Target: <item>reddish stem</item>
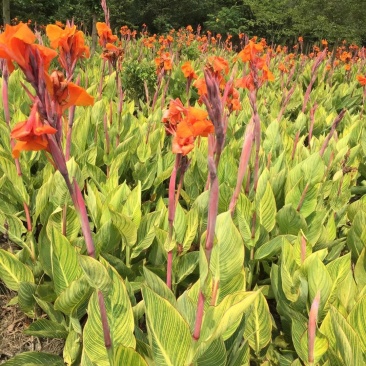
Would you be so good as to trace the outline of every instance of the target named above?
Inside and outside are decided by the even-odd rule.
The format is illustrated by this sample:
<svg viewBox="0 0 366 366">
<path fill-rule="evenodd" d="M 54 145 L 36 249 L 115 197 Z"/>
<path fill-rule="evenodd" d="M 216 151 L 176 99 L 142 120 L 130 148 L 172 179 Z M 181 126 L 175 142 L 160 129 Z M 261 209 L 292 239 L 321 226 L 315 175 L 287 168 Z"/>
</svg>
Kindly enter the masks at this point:
<svg viewBox="0 0 366 366">
<path fill-rule="evenodd" d="M 346 110 L 344 108 L 335 119 L 333 122 L 331 129 L 322 146 L 320 152 L 319 151 L 320 156 L 323 156 L 326 149 L 329 143 L 329 142 L 333 135 L 338 125 L 341 121 L 343 119 L 344 115 L 346 112 Z"/>
<path fill-rule="evenodd" d="M 181 161 L 182 154 L 177 154 L 174 167 L 171 175 L 169 184 L 168 211 L 169 234 L 168 232 L 169 247 L 172 240 L 173 234 L 173 226 L 175 215 L 176 208 L 175 201 L 175 188 L 177 172 Z M 173 253 L 170 249 L 167 256 L 167 276 L 166 281 L 167 285 L 171 290 L 172 278 L 172 271 Z"/>
<path fill-rule="evenodd" d="M 199 293 L 198 300 L 196 316 L 195 328 L 194 329 L 193 338 L 196 342 L 200 338 L 200 334 L 202 325 L 204 309 L 204 306 L 205 298 L 201 290 Z"/>
<path fill-rule="evenodd" d="M 252 148 L 254 136 L 254 123 L 252 119 L 251 122 L 247 125 L 241 154 L 240 159 L 236 186 L 229 206 L 229 210 L 233 215 L 235 208 L 241 189 L 242 185 L 248 165 Z"/>
</svg>

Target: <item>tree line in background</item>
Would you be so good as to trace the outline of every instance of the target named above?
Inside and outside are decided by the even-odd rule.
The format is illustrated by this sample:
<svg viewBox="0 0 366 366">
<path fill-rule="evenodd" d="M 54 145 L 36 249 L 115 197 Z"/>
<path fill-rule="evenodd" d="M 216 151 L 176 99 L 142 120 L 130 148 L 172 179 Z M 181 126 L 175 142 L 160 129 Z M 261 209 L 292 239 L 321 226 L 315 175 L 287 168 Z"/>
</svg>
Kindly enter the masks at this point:
<svg viewBox="0 0 366 366">
<path fill-rule="evenodd" d="M 361 44 L 366 44 L 366 31 L 364 25 L 366 21 L 366 13 L 363 8 L 364 0 L 260 0 L 245 0 L 239 1 L 221 0 L 108 0 L 107 4 L 110 10 L 111 28 L 117 30 L 123 25 L 139 29 L 144 22 L 151 33 L 161 33 L 189 25 L 195 27 L 201 25 L 204 30 L 209 30 L 215 33 L 237 35 L 241 32 L 266 38 L 269 43 L 282 43 L 295 41 L 300 34 L 307 41 L 311 42 L 326 38 L 331 43 L 335 44 L 345 39 L 350 42 Z M 32 20 L 32 24 L 46 24 L 73 18 L 77 24 L 81 25 L 86 33 L 92 33 L 93 21 L 104 21 L 104 16 L 99 0 L 2 0 L 3 10 L 3 24 L 14 18 L 24 21 Z"/>
</svg>

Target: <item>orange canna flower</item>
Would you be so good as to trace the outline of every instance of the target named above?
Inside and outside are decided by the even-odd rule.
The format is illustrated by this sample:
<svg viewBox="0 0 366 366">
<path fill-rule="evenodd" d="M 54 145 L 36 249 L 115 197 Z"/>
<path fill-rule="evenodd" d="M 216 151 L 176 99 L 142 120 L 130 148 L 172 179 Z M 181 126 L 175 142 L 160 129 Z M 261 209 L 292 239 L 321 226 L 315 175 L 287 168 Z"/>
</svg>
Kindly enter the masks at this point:
<svg viewBox="0 0 366 366">
<path fill-rule="evenodd" d="M 61 21 L 55 21 L 55 24 L 59 27 L 64 28 L 65 27 L 65 23 L 64 25 Z"/>
<path fill-rule="evenodd" d="M 6 59 L 9 72 L 11 72 L 15 69 L 13 62 L 16 62 L 25 74 L 29 82 L 32 82 L 38 76 L 33 68 L 35 60 L 39 60 L 42 61 L 44 70 L 47 70 L 52 59 L 57 56 L 57 52 L 38 44 L 34 44 L 36 37 L 26 24 L 20 23 L 14 26 L 6 25 L 4 32 L 0 34 L 0 58 Z M 31 58 L 33 61 L 33 65 L 32 67 Z"/>
<path fill-rule="evenodd" d="M 198 78 L 193 84 L 193 86 L 197 88 L 197 91 L 200 96 L 207 94 L 207 86 L 204 78 Z"/>
<path fill-rule="evenodd" d="M 71 82 L 66 81 L 61 71 L 55 71 L 50 75 L 46 74 L 46 81 L 47 89 L 53 99 L 58 105 L 61 110 L 61 113 L 71 106 L 75 105 L 78 106 L 88 106 L 94 104 L 94 97 L 87 93 L 85 89 Z"/>
<path fill-rule="evenodd" d="M 176 100 L 171 100 L 169 105 L 169 109 L 164 111 L 163 116 L 163 120 L 162 118 L 163 123 L 167 123 L 169 121 L 170 125 L 174 126 L 181 122 L 183 118 L 183 114 L 187 113 L 186 112 L 186 109 L 179 98 L 174 99 Z"/>
<path fill-rule="evenodd" d="M 110 43 L 107 43 L 105 48 L 104 48 L 103 53 L 101 56 L 103 59 L 108 60 L 116 69 L 117 63 L 122 61 L 124 52 L 123 49 L 116 46 Z"/>
<path fill-rule="evenodd" d="M 27 121 L 21 122 L 15 125 L 15 126 L 11 132 L 11 138 L 18 140 L 14 147 L 13 146 L 12 154 L 14 158 L 18 158 L 21 151 L 31 151 L 48 150 L 48 144 L 47 139 L 45 135 L 50 134 L 54 134 L 58 131 L 49 125 L 43 123 L 40 116 L 38 112 L 38 104 L 39 103 L 35 102 L 31 110 L 30 116 Z"/>
<path fill-rule="evenodd" d="M 244 48 L 238 55 L 242 60 L 244 62 L 252 61 L 256 58 L 259 53 L 263 52 L 263 44 L 261 43 L 256 43 L 251 40 L 249 42 Z"/>
<path fill-rule="evenodd" d="M 302 43 L 303 41 L 303 37 L 301 36 L 298 37 L 298 42 Z"/>
<path fill-rule="evenodd" d="M 106 23 L 102 22 L 97 22 L 96 25 L 97 31 L 99 38 L 99 42 L 102 47 L 105 47 L 107 43 L 114 43 L 118 38 L 117 36 L 113 35 L 113 34 L 110 28 Z"/>
<path fill-rule="evenodd" d="M 361 75 L 357 75 L 357 79 L 360 84 L 360 85 L 365 86 L 366 86 L 366 76 Z"/>
<path fill-rule="evenodd" d="M 83 58 L 88 58 L 90 54 L 89 47 L 85 45 L 84 38 L 84 32 L 76 30 L 76 26 L 71 27 L 67 25 L 64 29 L 57 25 L 48 25 L 46 28 L 46 33 L 50 41 L 51 47 L 55 49 L 59 49 L 59 61 L 62 67 L 67 70 L 67 74 L 71 74 L 74 67 L 78 59 Z"/>
<path fill-rule="evenodd" d="M 182 70 L 185 77 L 189 79 L 197 79 L 198 76 L 195 73 L 191 65 L 190 61 L 186 61 L 181 67 L 181 71 Z"/>
<path fill-rule="evenodd" d="M 217 56 L 210 56 L 208 59 L 208 63 L 210 64 L 213 69 L 215 73 L 221 73 L 221 71 L 224 71 L 225 74 L 228 74 L 229 70 L 229 66 L 228 61 L 221 57 Z"/>
<path fill-rule="evenodd" d="M 214 127 L 211 121 L 206 119 L 208 115 L 205 111 L 193 107 L 189 107 L 187 117 L 177 125 L 177 127 L 172 144 L 172 149 L 173 153 L 180 153 L 186 155 L 193 149 L 194 145 L 195 138 L 198 136 L 202 136 L 207 137 L 209 134 L 214 132 Z"/>
<path fill-rule="evenodd" d="M 168 110 L 163 113 L 163 123 L 164 121 L 166 131 L 174 136 L 172 144 L 172 149 L 173 153 L 178 153 L 186 155 L 193 149 L 196 136 L 202 136 L 207 137 L 209 134 L 214 132 L 214 127 L 212 123 L 208 118 L 208 112 L 195 107 L 184 107 L 181 101 L 177 98 L 176 100 L 172 100 Z"/>
</svg>

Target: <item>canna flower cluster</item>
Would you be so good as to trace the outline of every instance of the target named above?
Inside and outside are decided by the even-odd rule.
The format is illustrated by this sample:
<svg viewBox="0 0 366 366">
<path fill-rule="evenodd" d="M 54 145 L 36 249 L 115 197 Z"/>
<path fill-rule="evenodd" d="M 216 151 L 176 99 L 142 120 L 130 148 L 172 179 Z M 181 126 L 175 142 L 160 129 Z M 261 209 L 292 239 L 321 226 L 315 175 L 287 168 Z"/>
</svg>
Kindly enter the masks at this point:
<svg viewBox="0 0 366 366">
<path fill-rule="evenodd" d="M 36 101 L 33 105 L 28 119 L 15 125 L 15 126 L 11 132 L 11 138 L 17 140 L 17 142 L 13 148 L 12 153 L 13 157 L 18 158 L 21 151 L 34 151 L 45 150 L 49 152 L 48 146 L 48 142 L 46 136 L 48 134 L 54 134 L 58 131 L 52 127 L 43 120 L 38 111 L 38 102 Z"/>
<path fill-rule="evenodd" d="M 84 33 L 81 31 L 77 31 L 75 25 L 71 26 L 67 25 L 63 28 L 57 25 L 51 25 L 46 26 L 46 33 L 50 41 L 51 48 L 59 50 L 59 56 L 58 60 L 63 69 L 66 70 L 67 77 L 69 77 L 73 74 L 77 61 L 82 58 L 89 58 L 90 54 L 89 47 L 85 45 L 84 37 Z"/>
<path fill-rule="evenodd" d="M 113 34 L 110 28 L 106 23 L 102 22 L 97 22 L 96 25 L 97 31 L 99 38 L 99 44 L 104 48 L 106 47 L 107 43 L 114 43 L 118 38 L 117 36 Z"/>
<path fill-rule="evenodd" d="M 61 72 L 57 71 L 48 74 L 48 69 L 51 62 L 57 55 L 56 51 L 35 43 L 36 37 L 26 24 L 21 23 L 15 26 L 7 25 L 5 31 L 0 36 L 0 58 L 4 58 L 7 62 L 9 72 L 13 71 L 16 63 L 23 72 L 27 81 L 33 86 L 36 96 L 27 91 L 32 101 L 31 113 L 27 120 L 17 123 L 11 132 L 11 137 L 18 141 L 13 147 L 12 153 L 15 158 L 19 157 L 20 151 L 35 151 L 44 150 L 50 152 L 56 162 L 64 161 L 61 147 L 62 125 L 61 121 L 63 111 L 73 105 L 93 105 L 94 99 L 84 89 L 66 80 Z M 55 37 L 53 41 L 61 45 L 62 41 Z M 50 141 L 54 147 L 50 151 Z M 61 31 L 60 38 L 64 37 Z"/>
<path fill-rule="evenodd" d="M 224 101 L 229 112 L 240 110 L 241 106 L 239 98 L 240 96 L 238 91 L 233 85 L 232 80 L 227 81 L 227 77 L 229 73 L 229 65 L 228 61 L 221 57 L 217 56 L 212 56 L 208 58 L 206 70 L 211 76 L 215 81 L 219 87 L 220 92 L 223 98 L 224 94 L 225 96 Z M 206 78 L 199 78 L 194 82 L 193 86 L 197 88 L 197 91 L 200 97 L 199 103 L 204 102 L 208 95 L 207 85 Z"/>
<path fill-rule="evenodd" d="M 263 40 L 257 43 L 254 37 L 245 47 L 239 54 L 238 57 L 244 62 L 249 62 L 251 72 L 236 83 L 236 86 L 245 88 L 251 90 L 258 89 L 264 82 L 269 81 L 274 81 L 274 76 L 268 67 L 267 62 L 267 55 L 265 54 L 263 55 L 265 45 L 265 41 Z"/>
<path fill-rule="evenodd" d="M 184 106 L 178 97 L 177 99 L 170 101 L 169 109 L 164 112 L 163 117 L 163 121 L 166 131 L 173 136 L 172 149 L 173 153 L 178 154 L 187 155 L 194 147 L 195 138 L 199 136 L 207 137 L 209 134 L 214 133 L 214 127 L 212 123 L 208 118 L 208 113 L 205 111 L 195 107 L 184 107 Z"/>
</svg>

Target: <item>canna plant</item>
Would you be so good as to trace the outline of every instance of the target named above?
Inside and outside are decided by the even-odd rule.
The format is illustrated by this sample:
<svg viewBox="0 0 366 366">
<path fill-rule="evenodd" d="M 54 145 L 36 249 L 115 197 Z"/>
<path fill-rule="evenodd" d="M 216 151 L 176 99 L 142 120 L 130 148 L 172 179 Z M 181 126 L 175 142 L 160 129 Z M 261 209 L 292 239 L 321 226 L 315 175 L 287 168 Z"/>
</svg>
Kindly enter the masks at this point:
<svg viewBox="0 0 366 366">
<path fill-rule="evenodd" d="M 326 67 L 327 55 L 313 59 L 297 54 L 286 78 L 278 66 L 291 60 L 285 52 L 275 53 L 262 41 L 248 40 L 238 55 L 230 51 L 230 39 L 214 52 L 211 38 L 187 29 L 161 38 L 144 35 L 133 43 L 123 38 L 124 55 L 153 66 L 156 58 L 164 56 L 168 67 L 155 91 L 155 101 L 131 101 L 121 89 L 126 66 L 119 46 L 106 46 L 117 41 L 106 22 L 99 30 L 109 41 L 101 45 L 110 67 L 104 70 L 106 62 L 97 53 L 80 68 L 73 69 L 74 83 L 58 71 L 48 71 L 58 52 L 35 43 L 35 37 L 24 24 L 7 28 L 0 38 L 0 55 L 7 63 L 2 81 L 4 120 L 0 121 L 1 134 L 0 163 L 0 231 L 13 242 L 13 252 L 0 248 L 0 279 L 17 294 L 11 301 L 34 320 L 25 332 L 36 337 L 65 338 L 63 356 L 28 352 L 13 357 L 6 365 L 47 364 L 66 365 L 363 365 L 365 361 L 365 232 L 366 199 L 359 193 L 364 184 L 364 120 L 362 112 L 363 88 L 356 83 L 357 63 L 346 75 L 340 65 L 333 77 L 345 77 L 334 85 L 319 77 Z M 69 160 L 64 154 L 67 139 L 65 114 L 73 104 L 86 107 L 75 109 Z M 191 70 L 185 62 L 192 48 L 198 56 Z M 289 89 L 284 99 L 281 94 L 281 85 Z M 169 99 L 169 108 L 163 112 L 162 107 Z M 302 112 L 305 96 L 309 100 Z M 89 86 L 87 91 L 77 84 Z"/>
</svg>

